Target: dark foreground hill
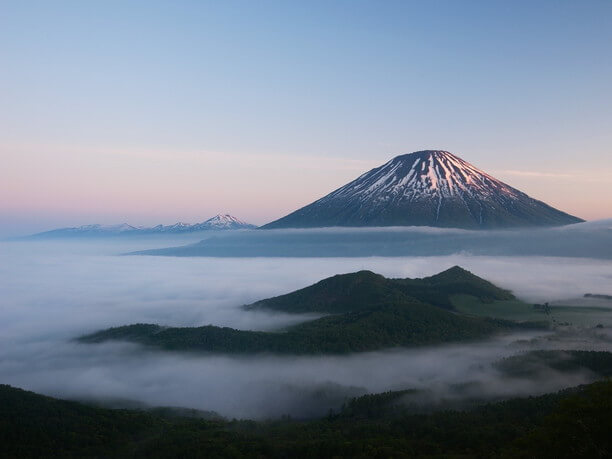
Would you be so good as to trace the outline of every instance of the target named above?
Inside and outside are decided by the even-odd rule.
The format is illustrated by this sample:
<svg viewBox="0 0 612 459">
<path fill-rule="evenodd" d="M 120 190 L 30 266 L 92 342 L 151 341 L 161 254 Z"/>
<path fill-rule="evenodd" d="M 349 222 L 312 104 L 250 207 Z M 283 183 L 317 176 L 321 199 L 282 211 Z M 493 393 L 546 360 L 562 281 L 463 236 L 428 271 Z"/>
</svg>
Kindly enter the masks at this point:
<svg viewBox="0 0 612 459">
<path fill-rule="evenodd" d="M 467 294 L 484 301 L 502 300 L 512 298 L 511 294 L 459 267 L 455 267 L 437 275 L 422 279 L 388 279 L 368 271 L 335 276 L 299 291 L 251 304 L 246 309 L 264 308 L 294 312 L 318 312 L 330 315 L 291 327 L 281 332 L 246 331 L 212 326 L 175 328 L 149 324 L 138 324 L 112 328 L 78 338 L 82 343 L 97 343 L 112 340 L 130 341 L 171 350 L 238 353 L 272 353 L 295 354 L 342 353 L 369 351 L 386 348 L 437 344 L 447 342 L 477 340 L 499 332 L 529 325 L 500 320 L 462 315 L 453 311 L 450 296 L 457 294 Z"/>
<path fill-rule="evenodd" d="M 480 229 L 565 225 L 584 221 L 578 218 L 556 209 L 500 181 L 447 151 L 427 150 L 398 156 L 385 164 L 366 173 L 349 183 L 316 201 L 278 220 L 267 224 L 262 228 L 306 228 L 344 226 L 352 227 L 375 226 L 427 226 L 453 228 Z"/>
<path fill-rule="evenodd" d="M 311 421 L 294 421 L 288 420 L 259 423 L 251 421 L 208 421 L 180 418 L 170 418 L 137 411 L 103 409 L 51 398 L 7 386 L 0 385 L 0 458 L 78 457 L 159 458 L 165 457 L 216 458 L 228 457 L 321 458 L 425 457 L 576 458 L 605 458 L 612 454 L 612 382 L 607 380 L 560 393 L 490 404 L 468 411 L 444 411 L 417 415 L 386 408 L 403 396 L 402 392 L 366 396 L 350 401 L 339 414 L 330 414 L 326 419 Z"/>
</svg>

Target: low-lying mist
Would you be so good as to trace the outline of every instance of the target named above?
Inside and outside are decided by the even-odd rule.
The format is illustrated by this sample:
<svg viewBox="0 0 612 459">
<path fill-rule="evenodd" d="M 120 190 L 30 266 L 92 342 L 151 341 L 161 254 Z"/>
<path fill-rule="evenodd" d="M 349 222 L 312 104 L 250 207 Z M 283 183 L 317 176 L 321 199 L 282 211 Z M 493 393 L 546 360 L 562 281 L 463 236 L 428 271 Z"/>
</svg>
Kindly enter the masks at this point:
<svg viewBox="0 0 612 459">
<path fill-rule="evenodd" d="M 601 220 L 558 227 L 531 228 L 502 230 L 468 230 L 426 227 L 340 228 L 289 229 L 277 230 L 259 230 L 213 234 L 198 243 L 157 248 L 136 252 L 144 255 L 226 257 L 348 257 L 382 256 L 386 257 L 407 256 L 443 256 L 460 252 L 483 256 L 528 256 L 583 257 L 612 260 L 612 220 Z"/>
<path fill-rule="evenodd" d="M 390 277 L 420 277 L 430 275 L 457 264 L 515 293 L 521 299 L 536 302 L 578 299 L 585 293 L 612 294 L 612 264 L 609 260 L 582 258 L 453 255 L 422 257 L 278 258 L 193 258 L 122 256 L 116 254 L 148 247 L 171 245 L 168 239 L 142 241 L 106 241 L 0 242 L 0 382 L 51 395 L 77 399 L 132 400 L 152 405 L 181 406 L 216 411 L 227 417 L 265 418 L 289 414 L 299 417 L 325 414 L 329 408 L 338 408 L 347 397 L 373 392 L 410 388 L 433 389 L 433 397 L 454 397 L 453 386 L 468 383 L 480 388 L 478 392 L 491 397 L 544 392 L 589 381 L 592 375 L 582 373 L 529 380 L 509 380 L 490 365 L 498 359 L 527 349 L 554 348 L 611 349 L 606 333 L 584 338 L 582 331 L 551 334 L 542 337 L 518 335 L 501 337 L 481 343 L 378 352 L 346 356 L 303 357 L 194 355 L 157 352 L 126 343 L 87 345 L 70 342 L 71 338 L 110 326 L 141 322 L 186 326 L 212 324 L 244 329 L 272 330 L 312 318 L 312 316 L 246 311 L 240 305 L 295 290 L 334 274 L 368 269 Z"/>
<path fill-rule="evenodd" d="M 479 343 L 411 349 L 399 349 L 342 356 L 290 357 L 267 356 L 245 357 L 214 355 L 191 355 L 155 352 L 128 343 L 111 343 L 96 345 L 81 345 L 63 342 L 41 342 L 24 346 L 17 349 L 0 351 L 0 368 L 4 383 L 59 397 L 86 400 L 96 400 L 121 406 L 121 400 L 138 401 L 151 406 L 178 406 L 214 411 L 226 417 L 262 419 L 289 415 L 300 418 L 325 415 L 331 409 L 337 410 L 350 397 L 371 393 L 412 388 L 426 392 L 417 398 L 432 404 L 463 398 L 486 400 L 494 398 L 543 393 L 590 382 L 595 378 L 587 372 L 557 373 L 549 370 L 528 378 L 508 378 L 492 365 L 500 359 L 534 347 L 529 343 L 533 335 L 511 335 Z M 551 339 L 537 346 L 551 349 L 576 347 L 565 342 Z M 596 348 L 610 349 L 610 341 L 597 343 Z"/>
</svg>

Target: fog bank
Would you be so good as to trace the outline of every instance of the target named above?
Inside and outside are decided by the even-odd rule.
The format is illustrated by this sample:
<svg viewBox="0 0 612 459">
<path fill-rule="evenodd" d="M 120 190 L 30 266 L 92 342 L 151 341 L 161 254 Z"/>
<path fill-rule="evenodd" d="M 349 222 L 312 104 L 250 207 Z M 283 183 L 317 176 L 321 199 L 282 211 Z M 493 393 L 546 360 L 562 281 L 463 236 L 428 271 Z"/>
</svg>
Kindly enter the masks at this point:
<svg viewBox="0 0 612 459">
<path fill-rule="evenodd" d="M 224 257 L 296 257 L 441 256 L 459 253 L 486 256 L 550 256 L 612 259 L 612 219 L 551 228 L 532 228 L 508 230 L 467 230 L 421 227 L 343 228 L 260 230 L 219 234 L 195 244 L 139 251 L 141 255 Z"/>
<path fill-rule="evenodd" d="M 389 277 L 423 277 L 458 264 L 529 301 L 551 301 L 580 297 L 584 292 L 612 294 L 612 263 L 604 259 L 541 257 L 498 257 L 461 254 L 419 257 L 279 258 L 193 258 L 116 256 L 123 251 L 137 248 L 134 242 L 108 241 L 80 243 L 64 242 L 0 243 L 0 382 L 52 395 L 70 398 L 129 399 L 155 405 L 171 405 L 213 410 L 230 417 L 306 416 L 323 414 L 350 396 L 395 389 L 435 388 L 437 396 L 451 396 L 450 386 L 468 382 L 490 389 L 490 396 L 532 393 L 589 381 L 588 373 L 550 377 L 543 381 L 506 381 L 489 364 L 501 357 L 535 347 L 609 349 L 609 338 L 572 332 L 536 339 L 533 335 L 498 338 L 484 343 L 370 353 L 341 357 L 273 357 L 190 356 L 158 352 L 123 343 L 84 345 L 68 341 L 73 337 L 106 327 L 141 322 L 181 326 L 212 324 L 244 329 L 270 330 L 306 320 L 312 316 L 243 311 L 239 305 L 295 290 L 334 274 L 369 269 Z"/>
</svg>

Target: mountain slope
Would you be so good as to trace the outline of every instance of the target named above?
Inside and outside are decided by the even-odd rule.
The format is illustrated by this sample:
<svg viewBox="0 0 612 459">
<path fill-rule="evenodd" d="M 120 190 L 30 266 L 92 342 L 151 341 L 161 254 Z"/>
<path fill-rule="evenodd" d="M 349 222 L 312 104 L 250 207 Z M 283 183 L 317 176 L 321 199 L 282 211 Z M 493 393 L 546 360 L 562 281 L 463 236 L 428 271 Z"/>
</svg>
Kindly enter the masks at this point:
<svg viewBox="0 0 612 459">
<path fill-rule="evenodd" d="M 263 228 L 298 228 L 344 226 L 427 226 L 475 229 L 538 226 L 554 226 L 576 223 L 582 220 L 551 207 L 496 179 L 449 152 L 436 150 L 427 150 L 399 156 L 385 164 L 366 173 L 349 183 L 318 200 L 280 219 L 263 226 Z"/>
<path fill-rule="evenodd" d="M 163 234 L 177 234 L 213 230 L 222 230 L 253 229 L 257 226 L 245 222 L 234 217 L 228 214 L 219 214 L 203 222 L 192 224 L 180 222 L 170 225 L 159 225 L 152 227 L 136 227 L 125 223 L 117 225 L 103 225 L 97 224 L 57 229 L 39 233 L 26 237 L 32 239 L 55 238 L 87 236 L 105 236 L 128 235 Z"/>
</svg>

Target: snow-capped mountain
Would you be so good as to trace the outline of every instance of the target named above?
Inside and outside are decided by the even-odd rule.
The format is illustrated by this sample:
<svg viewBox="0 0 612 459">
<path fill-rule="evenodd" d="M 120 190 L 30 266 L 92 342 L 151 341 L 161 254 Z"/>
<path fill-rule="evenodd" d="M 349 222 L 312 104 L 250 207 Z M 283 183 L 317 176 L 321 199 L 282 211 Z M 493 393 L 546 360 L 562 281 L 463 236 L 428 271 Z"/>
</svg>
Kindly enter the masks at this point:
<svg viewBox="0 0 612 459">
<path fill-rule="evenodd" d="M 186 233 L 211 230 L 226 230 L 249 229 L 257 228 L 256 226 L 245 222 L 234 217 L 228 214 L 219 214 L 203 222 L 192 224 L 180 222 L 170 225 L 159 225 L 152 227 L 133 226 L 125 223 L 117 225 L 105 225 L 95 224 L 76 227 L 62 228 L 35 234 L 28 237 L 33 238 L 67 237 L 76 236 L 101 236 L 124 235 L 159 234 L 169 234 Z"/>
<path fill-rule="evenodd" d="M 206 230 L 211 229 L 224 230 L 252 228 L 255 228 L 256 226 L 245 222 L 234 217 L 228 214 L 219 214 L 201 223 L 196 224 L 192 226 L 196 230 Z"/>
<path fill-rule="evenodd" d="M 472 229 L 562 225 L 579 222 L 583 220 L 553 208 L 498 180 L 458 157 L 446 151 L 428 150 L 398 156 L 385 164 L 366 173 L 349 183 L 318 200 L 278 220 L 267 224 L 262 228 L 283 228 L 349 226 L 426 226 L 467 228 Z"/>
<path fill-rule="evenodd" d="M 176 233 L 191 232 L 209 230 L 223 230 L 246 229 L 251 229 L 256 228 L 256 226 L 245 222 L 229 214 L 219 214 L 203 222 L 192 224 L 180 222 L 172 225 L 158 225 L 152 228 L 141 228 L 141 231 L 167 233 Z"/>
</svg>

